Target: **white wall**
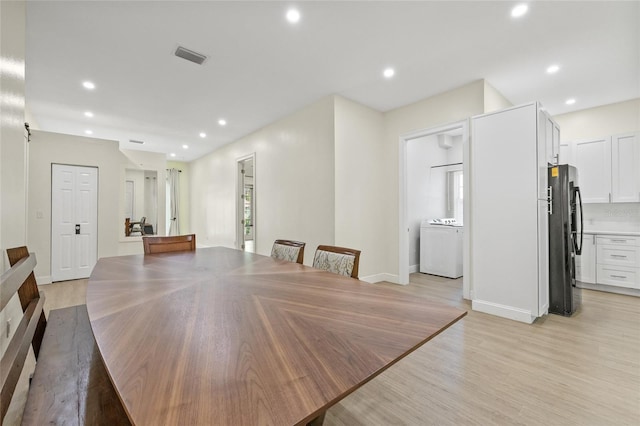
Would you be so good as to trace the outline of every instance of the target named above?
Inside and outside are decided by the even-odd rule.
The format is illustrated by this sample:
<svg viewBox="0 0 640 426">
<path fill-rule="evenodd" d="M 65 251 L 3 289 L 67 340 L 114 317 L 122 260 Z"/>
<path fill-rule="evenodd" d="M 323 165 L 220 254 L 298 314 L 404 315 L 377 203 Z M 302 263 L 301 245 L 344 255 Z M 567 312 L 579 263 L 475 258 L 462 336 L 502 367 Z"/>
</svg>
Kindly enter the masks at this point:
<svg viewBox="0 0 640 426">
<path fill-rule="evenodd" d="M 334 106 L 335 124 L 335 244 L 361 250 L 359 269 L 359 278 L 371 281 L 378 281 L 387 277 L 379 275 L 389 271 L 383 269 L 386 255 L 382 229 L 389 225 L 385 221 L 384 212 L 388 201 L 378 193 L 378 188 L 385 185 L 383 172 L 387 161 L 383 155 L 384 138 L 382 113 L 342 97 L 336 96 Z"/>
<path fill-rule="evenodd" d="M 480 80 L 472 83 L 426 99 L 416 103 L 390 111 L 385 114 L 385 142 L 384 151 L 385 165 L 381 172 L 384 177 L 385 185 L 379 188 L 379 197 L 384 197 L 387 202 L 385 211 L 386 223 L 385 230 L 386 234 L 383 239 L 386 250 L 385 261 L 381 268 L 394 274 L 399 274 L 399 176 L 398 172 L 399 160 L 399 136 L 413 132 L 463 120 L 467 118 L 484 112 L 484 81 Z"/>
<path fill-rule="evenodd" d="M 507 99 L 491 85 L 484 79 L 484 112 L 486 113 L 503 109 L 513 106 L 513 104 Z"/>
<path fill-rule="evenodd" d="M 640 98 L 636 99 L 573 112 L 554 116 L 553 119 L 558 123 L 561 133 L 561 141 L 570 141 L 604 136 L 634 131 L 640 131 Z"/>
<path fill-rule="evenodd" d="M 26 17 L 25 2 L 19 1 L 14 2 L 0 1 L 0 100 L 0 176 L 0 266 L 0 274 L 10 267 L 5 249 L 25 245 L 26 241 L 26 213 L 28 150 L 24 136 L 25 108 L 25 39 Z M 4 354 L 22 315 L 18 296 L 14 295 L 4 309 L 0 313 L 0 327 L 2 334 L 0 341 L 0 356 Z M 24 387 L 34 367 L 34 356 L 29 354 L 18 385 L 19 389 Z M 21 413 L 10 409 L 5 418 L 5 424 L 17 423 Z M 13 318 L 7 339 L 5 325 L 9 318 Z M 24 396 L 17 393 L 14 400 Z"/>
<path fill-rule="evenodd" d="M 191 229 L 197 235 L 198 245 L 236 247 L 236 205 L 237 159 L 255 152 L 256 253 L 269 255 L 274 240 L 278 238 L 294 239 L 306 242 L 305 263 L 310 265 L 317 244 L 333 244 L 335 232 L 334 173 L 334 134 L 333 97 L 326 97 L 233 143 L 190 163 Z"/>
<path fill-rule="evenodd" d="M 26 243 L 26 237 L 27 147 L 24 139 L 25 105 L 25 36 L 26 14 L 24 2 L 9 2 L 1 1 L 0 6 L 0 49 L 1 53 L 0 77 L 0 142 L 0 247 L 2 254 L 0 264 L 0 273 L 9 267 L 5 252 L 6 248 L 21 246 Z"/>
</svg>

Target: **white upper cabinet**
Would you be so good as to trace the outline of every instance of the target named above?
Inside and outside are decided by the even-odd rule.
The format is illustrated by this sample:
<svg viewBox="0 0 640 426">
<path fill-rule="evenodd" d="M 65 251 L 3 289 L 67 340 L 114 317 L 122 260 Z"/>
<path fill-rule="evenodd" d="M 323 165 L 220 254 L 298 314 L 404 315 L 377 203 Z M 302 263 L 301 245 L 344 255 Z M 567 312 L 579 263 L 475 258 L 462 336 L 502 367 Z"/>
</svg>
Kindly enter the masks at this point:
<svg viewBox="0 0 640 426">
<path fill-rule="evenodd" d="M 574 165 L 578 168 L 578 183 L 580 187 L 584 203 L 640 202 L 640 138 L 639 133 L 633 132 L 601 138 L 579 141 L 561 146 L 561 159 L 564 151 L 568 157 L 573 156 Z"/>
<path fill-rule="evenodd" d="M 612 136 L 611 140 L 612 164 L 611 170 L 612 174 L 611 188 L 612 196 L 612 202 L 640 202 L 640 140 L 639 133 L 628 133 Z"/>
<path fill-rule="evenodd" d="M 573 143 L 566 142 L 564 143 L 560 143 L 559 148 L 559 164 L 567 164 L 575 166 L 575 162 L 574 145 Z"/>
<path fill-rule="evenodd" d="M 560 151 L 560 133 L 559 126 L 546 114 L 544 114 L 545 124 L 545 136 L 547 164 L 556 165 L 560 164 L 560 160 L 561 156 Z"/>
<path fill-rule="evenodd" d="M 575 162 L 578 173 L 578 184 L 581 190 L 582 199 L 583 203 L 607 203 L 611 201 L 611 137 L 604 137 L 606 138 L 593 139 L 575 142 L 574 146 Z"/>
</svg>

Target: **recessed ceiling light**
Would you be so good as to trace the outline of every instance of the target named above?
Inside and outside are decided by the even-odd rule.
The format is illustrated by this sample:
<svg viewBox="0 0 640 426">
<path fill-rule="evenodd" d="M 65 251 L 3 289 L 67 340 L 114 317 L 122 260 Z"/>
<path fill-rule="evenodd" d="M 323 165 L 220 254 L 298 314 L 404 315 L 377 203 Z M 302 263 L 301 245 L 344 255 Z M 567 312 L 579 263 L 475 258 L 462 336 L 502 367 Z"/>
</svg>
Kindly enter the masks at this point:
<svg viewBox="0 0 640 426">
<path fill-rule="evenodd" d="M 85 81 L 81 84 L 87 89 L 92 90 L 96 87 L 94 83 L 90 81 Z"/>
<path fill-rule="evenodd" d="M 573 98 L 566 100 L 565 104 L 566 103 L 568 105 L 572 105 L 576 103 L 576 100 Z"/>
<path fill-rule="evenodd" d="M 92 112 L 88 111 L 87 110 L 84 114 L 85 116 L 90 118 L 94 117 L 94 114 Z"/>
<path fill-rule="evenodd" d="M 172 157 L 176 157 L 176 155 L 177 154 L 173 153 L 168 154 Z"/>
<path fill-rule="evenodd" d="M 522 16 L 526 14 L 528 10 L 528 5 L 526 4 L 519 4 L 512 9 L 511 14 L 512 17 L 517 18 Z"/>
<path fill-rule="evenodd" d="M 85 134 L 89 135 L 93 134 L 93 131 L 91 130 L 85 130 Z"/>
<path fill-rule="evenodd" d="M 559 66 L 554 64 L 554 65 L 549 66 L 546 71 L 549 74 L 553 74 L 559 71 L 560 67 Z"/>
<path fill-rule="evenodd" d="M 207 134 L 206 136 L 206 133 L 202 132 L 198 134 L 200 135 L 199 136 L 202 138 L 206 138 Z"/>
<path fill-rule="evenodd" d="M 184 144 L 182 146 L 183 149 L 187 149 L 190 147 L 188 145 Z"/>
<path fill-rule="evenodd" d="M 227 123 L 225 119 L 220 119 L 219 118 L 218 123 L 220 126 L 225 126 Z"/>
<path fill-rule="evenodd" d="M 390 78 L 394 76 L 395 74 L 395 70 L 392 68 L 386 68 L 383 72 L 384 77 L 386 78 Z"/>
<path fill-rule="evenodd" d="M 295 23 L 299 22 L 301 16 L 299 11 L 295 9 L 289 9 L 286 14 L 286 19 L 291 23 Z"/>
</svg>

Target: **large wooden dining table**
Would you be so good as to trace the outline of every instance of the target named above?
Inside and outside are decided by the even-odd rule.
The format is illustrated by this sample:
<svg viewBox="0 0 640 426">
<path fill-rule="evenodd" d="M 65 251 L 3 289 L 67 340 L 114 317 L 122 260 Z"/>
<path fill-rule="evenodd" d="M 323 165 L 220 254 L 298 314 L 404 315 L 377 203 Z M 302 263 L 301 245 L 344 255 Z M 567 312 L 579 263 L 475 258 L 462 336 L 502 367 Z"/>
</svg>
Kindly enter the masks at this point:
<svg viewBox="0 0 640 426">
<path fill-rule="evenodd" d="M 138 425 L 295 425 L 322 419 L 327 409 L 463 317 L 466 312 L 385 286 L 376 285 L 297 264 L 227 248 L 215 247 L 186 252 L 100 258 L 89 280 L 87 295 L 87 307 L 92 329 L 107 371 L 132 423 Z"/>
</svg>

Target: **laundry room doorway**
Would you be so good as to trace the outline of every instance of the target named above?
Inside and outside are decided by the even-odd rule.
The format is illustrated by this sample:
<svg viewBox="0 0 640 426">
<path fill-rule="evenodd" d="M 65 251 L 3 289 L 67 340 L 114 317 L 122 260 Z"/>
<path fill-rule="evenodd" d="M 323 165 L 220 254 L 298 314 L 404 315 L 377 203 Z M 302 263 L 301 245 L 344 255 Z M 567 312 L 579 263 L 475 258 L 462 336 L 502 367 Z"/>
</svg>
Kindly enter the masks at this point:
<svg viewBox="0 0 640 426">
<path fill-rule="evenodd" d="M 468 170 L 469 148 L 469 125 L 467 120 L 413 132 L 400 137 L 399 170 L 400 192 L 399 221 L 399 283 L 408 285 L 410 273 L 420 272 L 420 241 L 421 225 L 426 221 L 445 218 L 455 219 L 458 224 L 470 225 L 464 221 L 469 217 L 468 212 L 469 175 Z M 462 270 L 467 272 L 469 263 L 468 252 L 468 233 L 464 233 L 462 253 Z M 463 296 L 469 298 L 468 280 L 463 280 Z"/>
</svg>

